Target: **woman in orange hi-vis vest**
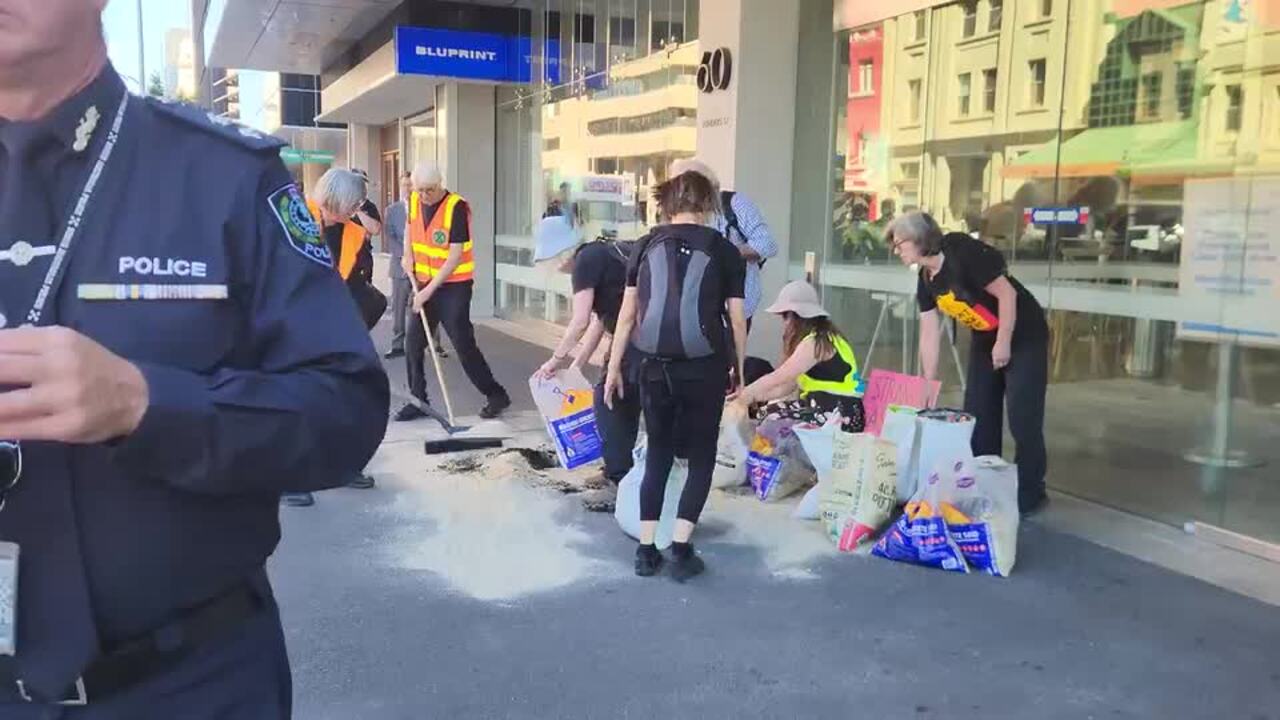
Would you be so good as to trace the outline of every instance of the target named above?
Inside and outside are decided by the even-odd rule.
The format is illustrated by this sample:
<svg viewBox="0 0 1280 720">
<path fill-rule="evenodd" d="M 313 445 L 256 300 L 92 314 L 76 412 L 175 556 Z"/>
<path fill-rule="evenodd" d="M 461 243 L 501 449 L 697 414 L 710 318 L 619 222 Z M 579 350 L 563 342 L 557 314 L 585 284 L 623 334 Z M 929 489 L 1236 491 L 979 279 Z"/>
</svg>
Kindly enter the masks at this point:
<svg viewBox="0 0 1280 720">
<path fill-rule="evenodd" d="M 373 260 L 368 237 L 382 230 L 381 218 L 376 208 L 367 198 L 367 178 L 361 172 L 333 167 L 321 176 L 309 194 L 306 205 L 320 227 L 322 239 L 329 248 L 337 271 L 346 284 L 367 327 L 372 328 L 384 313 L 387 305 L 386 297 L 372 285 Z M 360 471 L 347 480 L 347 487 L 367 489 L 374 487 L 375 481 Z M 307 506 L 314 502 L 307 493 L 285 493 L 281 501 L 288 505 Z"/>
<path fill-rule="evenodd" d="M 469 205 L 462 197 L 445 189 L 441 173 L 434 163 L 423 162 L 416 167 L 411 178 L 414 189 L 408 200 L 406 239 L 408 244 L 402 258 L 403 268 L 414 284 L 413 310 L 415 314 L 424 310 L 432 333 L 442 324 L 470 381 L 488 400 L 479 415 L 487 419 L 496 417 L 512 403 L 507 392 L 495 379 L 489 365 L 477 345 L 470 315 L 475 269 Z M 429 403 L 426 388 L 426 365 L 427 337 L 421 322 L 410 322 L 405 337 L 408 382 L 411 394 L 422 403 Z M 406 404 L 395 416 L 396 421 L 408 421 L 426 417 L 425 413 L 414 404 Z"/>
</svg>

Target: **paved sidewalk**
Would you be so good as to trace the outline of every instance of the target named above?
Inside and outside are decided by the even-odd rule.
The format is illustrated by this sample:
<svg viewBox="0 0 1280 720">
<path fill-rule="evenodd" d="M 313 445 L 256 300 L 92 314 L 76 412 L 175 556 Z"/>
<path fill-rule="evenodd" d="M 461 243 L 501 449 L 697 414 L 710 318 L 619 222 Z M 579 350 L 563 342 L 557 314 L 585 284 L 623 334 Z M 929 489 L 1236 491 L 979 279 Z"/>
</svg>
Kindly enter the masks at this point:
<svg viewBox="0 0 1280 720">
<path fill-rule="evenodd" d="M 379 489 L 322 492 L 314 509 L 283 509 L 284 539 L 271 567 L 283 611 L 295 676 L 296 717 L 308 720 L 420 720 L 424 718 L 1052 718 L 1142 718 L 1280 720 L 1280 610 L 1035 524 L 1024 529 L 1013 579 L 949 575 L 865 557 L 835 556 L 803 546 L 791 556 L 770 551 L 779 532 L 806 533 L 767 514 L 736 515 L 715 504 L 698 538 L 711 572 L 687 586 L 629 575 L 634 544 L 620 533 L 611 517 L 584 513 L 575 501 L 544 490 L 513 489 L 493 507 L 466 517 L 466 495 L 504 486 L 505 479 L 430 473 L 414 427 L 400 425 L 372 467 Z M 480 344 L 517 403 L 516 423 L 529 421 L 526 379 L 548 352 L 480 328 Z M 424 568 L 465 566 L 472 556 L 536 587 L 542 559 L 556 558 L 577 574 L 550 589 L 494 599 L 489 585 L 460 583 L 457 576 Z M 481 404 L 452 357 L 447 367 L 463 413 L 474 413 Z M 548 524 L 563 530 L 554 546 L 530 546 Z M 403 389 L 403 361 L 394 362 L 391 377 Z"/>
</svg>

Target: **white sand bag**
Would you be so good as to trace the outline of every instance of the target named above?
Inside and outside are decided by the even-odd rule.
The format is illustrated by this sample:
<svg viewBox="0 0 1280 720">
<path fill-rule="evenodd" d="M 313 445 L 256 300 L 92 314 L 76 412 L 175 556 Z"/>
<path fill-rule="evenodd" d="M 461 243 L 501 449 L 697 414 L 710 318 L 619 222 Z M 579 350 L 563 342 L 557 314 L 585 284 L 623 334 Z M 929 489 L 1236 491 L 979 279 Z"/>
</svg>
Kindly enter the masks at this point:
<svg viewBox="0 0 1280 720">
<path fill-rule="evenodd" d="M 883 440 L 894 443 L 896 451 L 897 500 L 900 505 L 910 500 L 916 491 L 919 431 L 917 416 L 919 409 L 898 405 L 890 405 L 886 411 L 880 435 Z"/>
<path fill-rule="evenodd" d="M 808 490 L 792 513 L 793 517 L 803 520 L 820 520 L 820 502 L 826 483 L 830 482 L 834 439 L 839 430 L 841 420 L 840 416 L 836 416 L 822 427 L 796 426 L 793 430 L 817 475 L 818 483 Z"/>
<path fill-rule="evenodd" d="M 615 506 L 615 518 L 623 532 L 638 540 L 640 536 L 640 493 L 645 471 L 646 459 L 646 446 L 640 442 L 634 452 L 634 465 L 619 484 Z M 671 545 L 675 523 L 677 519 L 679 501 L 687 480 L 688 469 L 686 461 L 677 458 L 674 462 L 666 486 L 663 505 L 657 528 L 655 543 L 659 549 L 666 549 Z"/>
<path fill-rule="evenodd" d="M 839 431 L 839 417 L 820 428 L 796 428 L 794 432 L 801 442 L 818 475 L 818 485 L 807 494 L 794 514 L 798 517 L 814 517 L 822 520 L 829 535 L 843 551 L 852 551 L 872 538 L 887 523 L 896 499 L 896 452 L 893 444 L 866 433 L 851 434 Z"/>
<path fill-rule="evenodd" d="M 725 408 L 722 419 L 717 451 L 716 463 L 712 478 L 712 488 L 729 488 L 744 485 L 747 481 L 747 459 L 754 430 L 745 408 L 740 403 L 729 403 Z"/>
</svg>

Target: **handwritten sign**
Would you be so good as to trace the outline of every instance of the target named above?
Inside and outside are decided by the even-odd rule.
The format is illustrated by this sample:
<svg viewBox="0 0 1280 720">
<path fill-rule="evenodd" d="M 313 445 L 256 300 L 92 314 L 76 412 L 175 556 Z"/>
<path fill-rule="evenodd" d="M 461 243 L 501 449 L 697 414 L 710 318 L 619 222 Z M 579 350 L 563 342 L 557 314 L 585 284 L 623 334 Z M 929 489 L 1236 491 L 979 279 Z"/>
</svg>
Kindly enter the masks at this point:
<svg viewBox="0 0 1280 720">
<path fill-rule="evenodd" d="M 878 436 L 881 431 L 887 409 L 890 405 L 901 405 L 916 408 L 924 408 L 935 404 L 940 390 L 940 383 L 936 381 L 931 382 L 922 377 L 906 375 L 881 369 L 873 369 L 870 374 L 867 387 L 863 400 L 866 417 L 866 431 Z"/>
</svg>

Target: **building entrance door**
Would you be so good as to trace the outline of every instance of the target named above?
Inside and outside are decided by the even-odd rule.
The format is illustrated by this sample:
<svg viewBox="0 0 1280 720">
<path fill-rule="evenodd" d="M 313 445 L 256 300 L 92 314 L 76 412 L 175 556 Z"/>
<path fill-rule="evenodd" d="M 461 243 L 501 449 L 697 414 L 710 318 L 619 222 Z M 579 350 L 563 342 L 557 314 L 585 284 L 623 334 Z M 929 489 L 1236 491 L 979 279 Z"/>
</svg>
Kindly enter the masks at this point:
<svg viewBox="0 0 1280 720">
<path fill-rule="evenodd" d="M 382 159 L 381 180 L 382 196 L 380 206 L 381 211 L 397 200 L 399 196 L 400 154 L 398 150 L 383 153 Z"/>
</svg>

